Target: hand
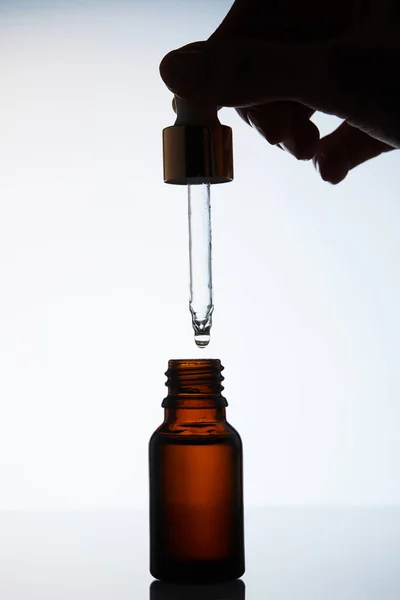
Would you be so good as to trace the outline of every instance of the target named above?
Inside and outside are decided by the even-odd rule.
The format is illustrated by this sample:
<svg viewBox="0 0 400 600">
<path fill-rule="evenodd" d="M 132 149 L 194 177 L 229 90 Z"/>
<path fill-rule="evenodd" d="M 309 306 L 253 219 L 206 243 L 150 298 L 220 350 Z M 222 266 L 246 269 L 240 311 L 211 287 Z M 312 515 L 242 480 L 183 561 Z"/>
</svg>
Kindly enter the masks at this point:
<svg viewBox="0 0 400 600">
<path fill-rule="evenodd" d="M 289 0 L 279 3 L 268 0 L 237 0 L 221 25 L 207 41 L 193 44 L 167 55 L 161 63 L 161 76 L 172 91 L 187 99 L 222 106 L 234 106 L 245 121 L 254 126 L 270 143 L 282 146 L 300 159 L 313 159 L 323 178 L 333 184 L 343 180 L 351 168 L 381 153 L 400 146 L 400 90 L 398 73 L 400 65 L 400 12 L 397 0 L 373 0 L 364 11 L 359 0 L 338 0 L 327 2 Z M 344 122 L 336 131 L 320 140 L 318 128 L 309 120 L 316 110 L 343 117 Z"/>
</svg>

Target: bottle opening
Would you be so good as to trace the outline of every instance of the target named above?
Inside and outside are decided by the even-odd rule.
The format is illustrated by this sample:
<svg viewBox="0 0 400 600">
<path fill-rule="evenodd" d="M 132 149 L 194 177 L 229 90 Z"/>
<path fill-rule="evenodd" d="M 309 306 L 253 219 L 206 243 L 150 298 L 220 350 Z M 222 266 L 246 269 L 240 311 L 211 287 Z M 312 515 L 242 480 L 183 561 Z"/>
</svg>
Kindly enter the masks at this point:
<svg viewBox="0 0 400 600">
<path fill-rule="evenodd" d="M 168 395 L 163 404 L 164 407 L 169 407 L 178 406 L 180 398 L 185 400 L 185 404 L 187 405 L 188 400 L 193 400 L 193 407 L 199 403 L 209 400 L 215 406 L 225 407 L 228 404 L 221 394 L 223 389 L 222 383 L 224 379 L 222 375 L 223 367 L 219 359 L 174 359 L 169 361 L 166 374 L 167 378 Z"/>
<path fill-rule="evenodd" d="M 184 371 L 188 371 L 186 372 L 197 370 L 205 371 L 208 369 L 217 369 L 221 372 L 224 368 L 221 363 L 220 359 L 171 359 L 168 363 L 169 370 Z"/>
</svg>

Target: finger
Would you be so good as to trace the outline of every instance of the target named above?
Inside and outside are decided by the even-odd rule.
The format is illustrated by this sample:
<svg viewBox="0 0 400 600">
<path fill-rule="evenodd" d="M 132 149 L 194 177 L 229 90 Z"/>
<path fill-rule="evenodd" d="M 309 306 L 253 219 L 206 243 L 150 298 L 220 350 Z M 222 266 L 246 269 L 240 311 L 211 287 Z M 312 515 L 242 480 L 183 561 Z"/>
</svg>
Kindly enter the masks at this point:
<svg viewBox="0 0 400 600">
<path fill-rule="evenodd" d="M 393 147 L 371 137 L 367 134 L 352 126 L 345 121 L 341 126 L 332 133 L 322 138 L 319 144 L 313 161 L 315 166 L 324 180 L 334 184 L 341 182 L 347 175 L 349 171 L 368 160 L 388 151 L 393 150 Z"/>
<path fill-rule="evenodd" d="M 173 50 L 163 57 L 159 66 L 160 75 L 167 87 L 175 94 L 181 97 L 185 97 L 187 90 L 193 90 L 204 85 L 202 74 L 204 70 L 208 71 L 208 59 L 205 41 L 197 41 L 182 47 L 177 50 Z"/>
<path fill-rule="evenodd" d="M 319 133 L 318 129 L 309 119 L 314 112 L 307 107 L 293 102 L 276 102 L 256 107 L 252 107 L 246 110 L 247 122 L 255 127 L 264 138 L 271 144 L 283 147 L 293 155 L 300 160 L 310 160 L 314 155 L 319 139 Z"/>
<path fill-rule="evenodd" d="M 315 124 L 309 120 L 314 111 L 306 106 L 293 102 L 286 103 L 287 109 L 291 112 L 290 129 L 287 135 L 281 139 L 281 143 L 284 149 L 300 160 L 309 160 L 314 156 L 316 148 L 320 138 L 318 129 Z"/>
<path fill-rule="evenodd" d="M 263 42 L 247 40 L 223 43 L 221 46 L 205 42 L 196 42 L 171 52 L 164 57 L 160 65 L 160 74 L 167 86 L 177 95 L 184 98 L 192 98 L 207 104 L 238 107 L 259 105 L 269 101 L 291 99 L 296 86 L 292 83 L 297 66 L 286 47 L 273 45 Z M 267 50 L 271 52 L 269 57 L 265 56 Z"/>
<path fill-rule="evenodd" d="M 320 138 L 317 126 L 309 120 L 303 119 L 298 120 L 294 119 L 292 123 L 291 131 L 289 137 L 285 140 L 283 140 L 283 147 L 299 160 L 311 160 L 315 154 L 316 149 Z"/>
<path fill-rule="evenodd" d="M 289 137 L 293 113 L 291 103 L 287 102 L 272 102 L 272 103 L 244 109 L 247 117 L 247 122 L 257 130 L 270 144 L 275 145 L 282 142 Z"/>
</svg>

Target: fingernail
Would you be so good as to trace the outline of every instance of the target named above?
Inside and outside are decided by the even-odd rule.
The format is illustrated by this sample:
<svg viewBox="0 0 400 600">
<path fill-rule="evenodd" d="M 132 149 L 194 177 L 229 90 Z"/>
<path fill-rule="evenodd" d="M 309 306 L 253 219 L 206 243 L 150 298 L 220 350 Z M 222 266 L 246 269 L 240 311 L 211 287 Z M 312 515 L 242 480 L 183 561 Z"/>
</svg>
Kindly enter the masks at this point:
<svg viewBox="0 0 400 600">
<path fill-rule="evenodd" d="M 250 115 L 249 113 L 248 117 L 248 121 L 251 126 L 263 137 L 265 138 L 265 134 L 257 119 L 256 119 L 254 115 Z"/>
<path fill-rule="evenodd" d="M 194 91 L 203 88 L 207 79 L 207 74 L 206 57 L 204 52 L 196 50 L 178 51 L 172 52 L 165 57 L 160 66 L 160 72 L 163 80 L 170 89 L 175 92 L 185 92 Z"/>
<path fill-rule="evenodd" d="M 314 168 L 320 176 L 321 172 L 320 165 L 321 155 L 315 155 L 312 160 Z"/>
</svg>

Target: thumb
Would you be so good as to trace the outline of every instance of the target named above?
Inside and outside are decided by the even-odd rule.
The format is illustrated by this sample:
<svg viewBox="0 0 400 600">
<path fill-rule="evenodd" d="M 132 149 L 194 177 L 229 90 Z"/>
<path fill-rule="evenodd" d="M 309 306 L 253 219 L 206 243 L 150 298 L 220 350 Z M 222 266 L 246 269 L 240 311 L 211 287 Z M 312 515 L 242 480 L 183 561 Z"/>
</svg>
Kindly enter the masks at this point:
<svg viewBox="0 0 400 600">
<path fill-rule="evenodd" d="M 291 94 L 294 82 L 293 77 L 298 70 L 295 64 L 290 65 L 292 50 L 282 46 L 249 39 L 219 42 L 196 42 L 173 51 L 166 55 L 160 65 L 160 75 L 171 91 L 184 98 L 191 98 L 211 104 L 236 107 L 253 105 L 263 103 L 268 100 L 276 100 L 279 96 Z M 286 89 L 290 83 L 291 90 Z"/>
</svg>

